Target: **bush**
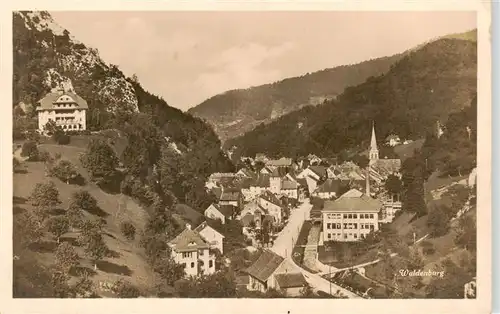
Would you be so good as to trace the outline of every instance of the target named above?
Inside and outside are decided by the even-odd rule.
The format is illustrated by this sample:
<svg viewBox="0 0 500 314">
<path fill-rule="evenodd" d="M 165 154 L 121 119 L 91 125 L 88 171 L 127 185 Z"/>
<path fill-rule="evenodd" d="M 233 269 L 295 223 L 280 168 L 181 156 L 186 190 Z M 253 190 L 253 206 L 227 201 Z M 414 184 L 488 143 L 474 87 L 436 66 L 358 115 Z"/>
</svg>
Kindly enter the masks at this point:
<svg viewBox="0 0 500 314">
<path fill-rule="evenodd" d="M 127 221 L 122 223 L 120 227 L 122 234 L 129 240 L 134 240 L 136 231 L 136 229 L 135 227 L 131 222 Z"/>
<path fill-rule="evenodd" d="M 66 145 L 70 143 L 70 136 L 65 133 L 65 132 L 61 130 L 57 130 L 53 135 L 52 137 L 57 144 L 62 145 Z"/>
<path fill-rule="evenodd" d="M 21 156 L 26 157 L 28 157 L 29 162 L 30 161 L 35 161 L 39 160 L 39 151 L 36 142 L 32 141 L 28 141 L 23 144 L 21 152 Z"/>
<path fill-rule="evenodd" d="M 129 282 L 121 279 L 117 280 L 119 281 L 116 281 L 113 287 L 113 292 L 117 294 L 118 297 L 123 298 L 138 298 L 141 294 L 138 288 L 134 286 Z"/>
<path fill-rule="evenodd" d="M 38 159 L 39 161 L 48 162 L 52 162 L 53 160 L 53 159 L 49 152 L 43 150 L 41 151 L 40 151 L 38 155 Z"/>
<path fill-rule="evenodd" d="M 421 243 L 422 249 L 422 253 L 427 256 L 435 253 L 435 249 L 434 244 L 428 241 L 424 241 Z"/>
</svg>

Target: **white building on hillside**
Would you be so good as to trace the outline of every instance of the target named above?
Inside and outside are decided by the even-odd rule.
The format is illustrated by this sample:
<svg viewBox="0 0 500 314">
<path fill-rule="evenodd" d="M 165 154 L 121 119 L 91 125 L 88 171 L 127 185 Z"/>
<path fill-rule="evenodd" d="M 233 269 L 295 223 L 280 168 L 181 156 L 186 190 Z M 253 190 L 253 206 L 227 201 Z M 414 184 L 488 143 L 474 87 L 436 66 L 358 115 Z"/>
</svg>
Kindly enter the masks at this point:
<svg viewBox="0 0 500 314">
<path fill-rule="evenodd" d="M 40 132 L 43 132 L 46 124 L 51 120 L 53 121 L 65 131 L 77 131 L 86 130 L 86 112 L 88 108 L 87 102 L 73 91 L 66 91 L 62 89 L 56 92 L 52 92 L 48 94 L 38 102 L 39 106 L 37 107 L 38 119 L 38 128 Z"/>
</svg>

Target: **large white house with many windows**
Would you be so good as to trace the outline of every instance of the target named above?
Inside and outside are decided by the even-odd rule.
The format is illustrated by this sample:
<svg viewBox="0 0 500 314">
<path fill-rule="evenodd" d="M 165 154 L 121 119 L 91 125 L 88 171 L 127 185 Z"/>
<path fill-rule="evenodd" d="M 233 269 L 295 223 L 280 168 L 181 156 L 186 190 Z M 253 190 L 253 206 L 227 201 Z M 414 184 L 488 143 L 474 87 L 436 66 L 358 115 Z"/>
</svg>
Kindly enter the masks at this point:
<svg viewBox="0 0 500 314">
<path fill-rule="evenodd" d="M 45 125 L 51 120 L 54 121 L 56 125 L 61 127 L 64 131 L 77 131 L 86 130 L 86 112 L 88 108 L 87 102 L 81 97 L 72 91 L 66 91 L 62 88 L 56 92 L 49 93 L 38 102 L 38 107 L 36 108 L 38 115 L 38 130 L 43 133 Z"/>
<path fill-rule="evenodd" d="M 346 242 L 355 241 L 365 238 L 370 232 L 379 230 L 379 214 L 383 207 L 383 203 L 355 189 L 352 189 L 333 201 L 325 201 L 322 211 L 323 225 L 323 241 L 339 241 Z"/>
<path fill-rule="evenodd" d="M 187 276 L 197 276 L 201 274 L 213 274 L 215 271 L 215 255 L 210 252 L 211 244 L 202 236 L 196 231 L 191 229 L 191 225 L 187 224 L 185 229 L 181 233 L 168 243 L 168 244 L 172 250 L 172 255 L 175 261 L 176 262 L 184 266 L 185 274 Z"/>
</svg>

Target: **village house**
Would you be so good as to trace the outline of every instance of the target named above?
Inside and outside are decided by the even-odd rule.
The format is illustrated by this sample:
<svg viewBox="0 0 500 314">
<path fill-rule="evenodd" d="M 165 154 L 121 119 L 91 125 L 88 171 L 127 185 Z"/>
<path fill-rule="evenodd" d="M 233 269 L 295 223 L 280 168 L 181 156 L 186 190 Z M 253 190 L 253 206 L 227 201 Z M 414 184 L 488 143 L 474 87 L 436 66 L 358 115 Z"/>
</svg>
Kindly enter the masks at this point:
<svg viewBox="0 0 500 314">
<path fill-rule="evenodd" d="M 386 140 L 386 144 L 392 147 L 396 146 L 400 144 L 401 144 L 401 140 L 400 140 L 399 136 L 395 135 L 396 134 L 392 134 L 388 136 L 387 136 Z"/>
<path fill-rule="evenodd" d="M 307 285 L 305 279 L 301 273 L 297 271 L 293 264 L 288 260 L 267 249 L 265 249 L 256 261 L 245 270 L 244 272 L 249 275 L 248 290 L 259 291 L 264 293 L 270 288 L 278 290 L 281 290 L 288 295 L 294 296 Z"/>
<path fill-rule="evenodd" d="M 337 196 L 337 192 L 339 189 L 342 183 L 340 180 L 328 179 L 326 179 L 311 195 L 322 199 L 331 199 L 336 197 Z"/>
<path fill-rule="evenodd" d="M 309 193 L 309 195 L 312 195 L 313 193 L 317 188 L 319 183 L 319 179 L 313 176 L 306 176 L 305 178 L 307 185 L 307 189 Z"/>
<path fill-rule="evenodd" d="M 186 228 L 178 235 L 168 243 L 169 246 L 172 250 L 172 256 L 176 263 L 183 265 L 186 276 L 197 276 L 201 274 L 211 274 L 215 272 L 215 255 L 210 252 L 210 243 L 203 238 L 199 233 L 191 229 L 191 225 L 186 223 Z"/>
<path fill-rule="evenodd" d="M 49 93 L 39 101 L 36 109 L 38 116 L 38 130 L 41 132 L 45 132 L 45 125 L 50 121 L 54 121 L 56 125 L 60 127 L 65 131 L 79 131 L 86 130 L 86 112 L 88 108 L 87 102 L 73 91 L 60 88 L 58 91 Z"/>
<path fill-rule="evenodd" d="M 382 209 L 383 205 L 380 201 L 369 196 L 355 189 L 352 189 L 342 195 L 337 199 L 333 201 L 325 201 L 322 211 L 323 228 L 323 241 L 340 241 L 344 242 L 351 241 L 357 241 L 364 238 L 371 232 L 379 230 L 379 216 Z"/>
<path fill-rule="evenodd" d="M 268 191 L 266 191 L 260 195 L 258 200 L 258 204 L 267 211 L 268 214 L 274 218 L 274 222 L 279 224 L 282 220 L 282 214 L 283 216 L 281 204 L 280 200 L 275 196 L 275 195 Z"/>
<path fill-rule="evenodd" d="M 402 203 L 399 194 L 395 194 L 391 195 L 384 191 L 377 196 L 382 201 L 383 205 L 383 210 L 382 210 L 380 222 L 385 223 L 389 223 L 393 221 L 397 212 L 402 209 Z"/>
<path fill-rule="evenodd" d="M 211 225 L 206 221 L 202 223 L 201 224 L 193 230 L 196 232 L 198 232 L 203 239 L 208 242 L 211 248 L 218 249 L 221 254 L 223 254 L 223 241 L 225 237 L 224 236 L 221 232 L 217 231 L 215 227 Z"/>
<path fill-rule="evenodd" d="M 268 167 L 277 168 L 288 168 L 292 166 L 292 159 L 290 158 L 282 157 L 282 158 L 275 160 L 269 160 L 264 164 Z"/>
<path fill-rule="evenodd" d="M 319 165 L 322 161 L 323 160 L 319 157 L 313 154 L 309 154 L 307 157 L 308 162 L 309 160 L 309 165 Z"/>
<path fill-rule="evenodd" d="M 259 174 L 268 175 L 270 175 L 273 171 L 274 170 L 269 167 L 266 166 L 262 168 L 259 172 Z"/>
<path fill-rule="evenodd" d="M 297 175 L 297 178 L 304 178 L 311 177 L 318 181 L 321 179 L 326 178 L 327 174 L 327 168 L 328 167 L 315 165 L 316 166 L 310 166 L 301 172 Z"/>
<path fill-rule="evenodd" d="M 204 212 L 205 217 L 216 220 L 220 220 L 222 224 L 226 224 L 226 220 L 232 220 L 234 215 L 238 211 L 236 207 L 232 205 L 224 205 L 212 203 Z"/>
<path fill-rule="evenodd" d="M 287 179 L 283 179 L 281 183 L 281 188 L 280 193 L 283 195 L 287 196 L 288 198 L 292 198 L 298 200 L 299 198 L 299 184 L 295 181 L 294 181 Z"/>
<path fill-rule="evenodd" d="M 223 189 L 220 197 L 218 201 L 219 205 L 231 205 L 238 208 L 239 209 L 241 209 L 243 204 L 243 196 L 240 190 L 236 189 Z"/>
<path fill-rule="evenodd" d="M 268 175 L 259 175 L 257 178 L 249 180 L 250 181 L 244 183 L 242 186 L 241 191 L 244 196 L 245 201 L 250 201 L 254 199 L 263 192 L 270 189 L 270 176 Z"/>
</svg>

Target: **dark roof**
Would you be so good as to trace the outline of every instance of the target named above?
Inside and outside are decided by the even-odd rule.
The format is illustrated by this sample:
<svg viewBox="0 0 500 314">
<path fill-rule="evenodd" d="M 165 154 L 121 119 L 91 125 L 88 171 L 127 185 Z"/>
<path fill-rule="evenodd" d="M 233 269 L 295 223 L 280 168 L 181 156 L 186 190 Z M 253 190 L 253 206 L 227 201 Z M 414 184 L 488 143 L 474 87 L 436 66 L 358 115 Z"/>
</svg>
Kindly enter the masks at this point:
<svg viewBox="0 0 500 314">
<path fill-rule="evenodd" d="M 326 181 L 317 188 L 316 192 L 332 192 L 336 193 L 338 190 L 341 184 L 341 182 L 340 180 L 328 179 Z"/>
<path fill-rule="evenodd" d="M 272 177 L 284 177 L 288 173 L 286 169 L 279 167 L 275 169 L 274 169 L 271 174 Z"/>
<path fill-rule="evenodd" d="M 327 167 L 318 165 L 312 165 L 314 166 L 309 166 L 309 169 L 313 171 L 316 174 L 320 176 L 324 176 L 326 175 L 326 171 Z"/>
<path fill-rule="evenodd" d="M 324 205 L 323 212 L 379 212 L 383 204 L 378 200 L 368 196 L 354 189 L 352 189 L 345 193 L 334 201 L 325 201 Z"/>
<path fill-rule="evenodd" d="M 245 270 L 245 272 L 262 282 L 268 281 L 267 280 L 282 263 L 284 260 L 282 257 L 267 249 L 266 248 L 256 261 Z"/>
<path fill-rule="evenodd" d="M 222 201 L 238 201 L 240 198 L 240 191 L 236 190 L 237 191 L 232 190 L 228 191 L 224 189 L 220 197 L 221 202 Z"/>
<path fill-rule="evenodd" d="M 254 184 L 258 187 L 269 187 L 270 185 L 270 179 L 269 175 L 265 175 L 261 174 L 261 176 L 260 174 Z"/>
<path fill-rule="evenodd" d="M 307 187 L 307 180 L 304 178 L 298 178 L 297 181 L 300 186 Z"/>
<path fill-rule="evenodd" d="M 235 211 L 235 207 L 231 205 L 224 205 L 216 204 L 212 204 L 217 210 L 227 218 L 232 217 L 232 216 Z"/>
<path fill-rule="evenodd" d="M 303 273 L 283 273 L 281 274 L 277 274 L 276 273 L 275 278 L 278 283 L 279 287 L 283 289 L 288 288 L 303 287 L 307 285 L 307 282 L 302 274 Z"/>
<path fill-rule="evenodd" d="M 281 204 L 280 200 L 271 192 L 269 191 L 265 191 L 259 196 L 263 199 L 276 205 L 280 206 Z"/>
<path fill-rule="evenodd" d="M 211 191 L 214 193 L 218 200 L 221 197 L 222 193 L 222 188 L 218 187 L 213 187 Z"/>
<path fill-rule="evenodd" d="M 58 109 L 53 107 L 53 103 L 72 103 L 77 104 L 79 109 L 88 109 L 87 102 L 80 96 L 73 92 L 51 92 L 37 102 L 41 105 L 36 109 L 39 110 Z M 59 97 L 62 99 L 58 101 Z"/>
<path fill-rule="evenodd" d="M 169 243 L 173 248 L 176 252 L 180 252 L 193 251 L 199 249 L 204 249 L 209 248 L 209 245 L 198 232 L 194 231 L 189 228 L 185 228 L 183 231 L 172 240 Z"/>
</svg>

